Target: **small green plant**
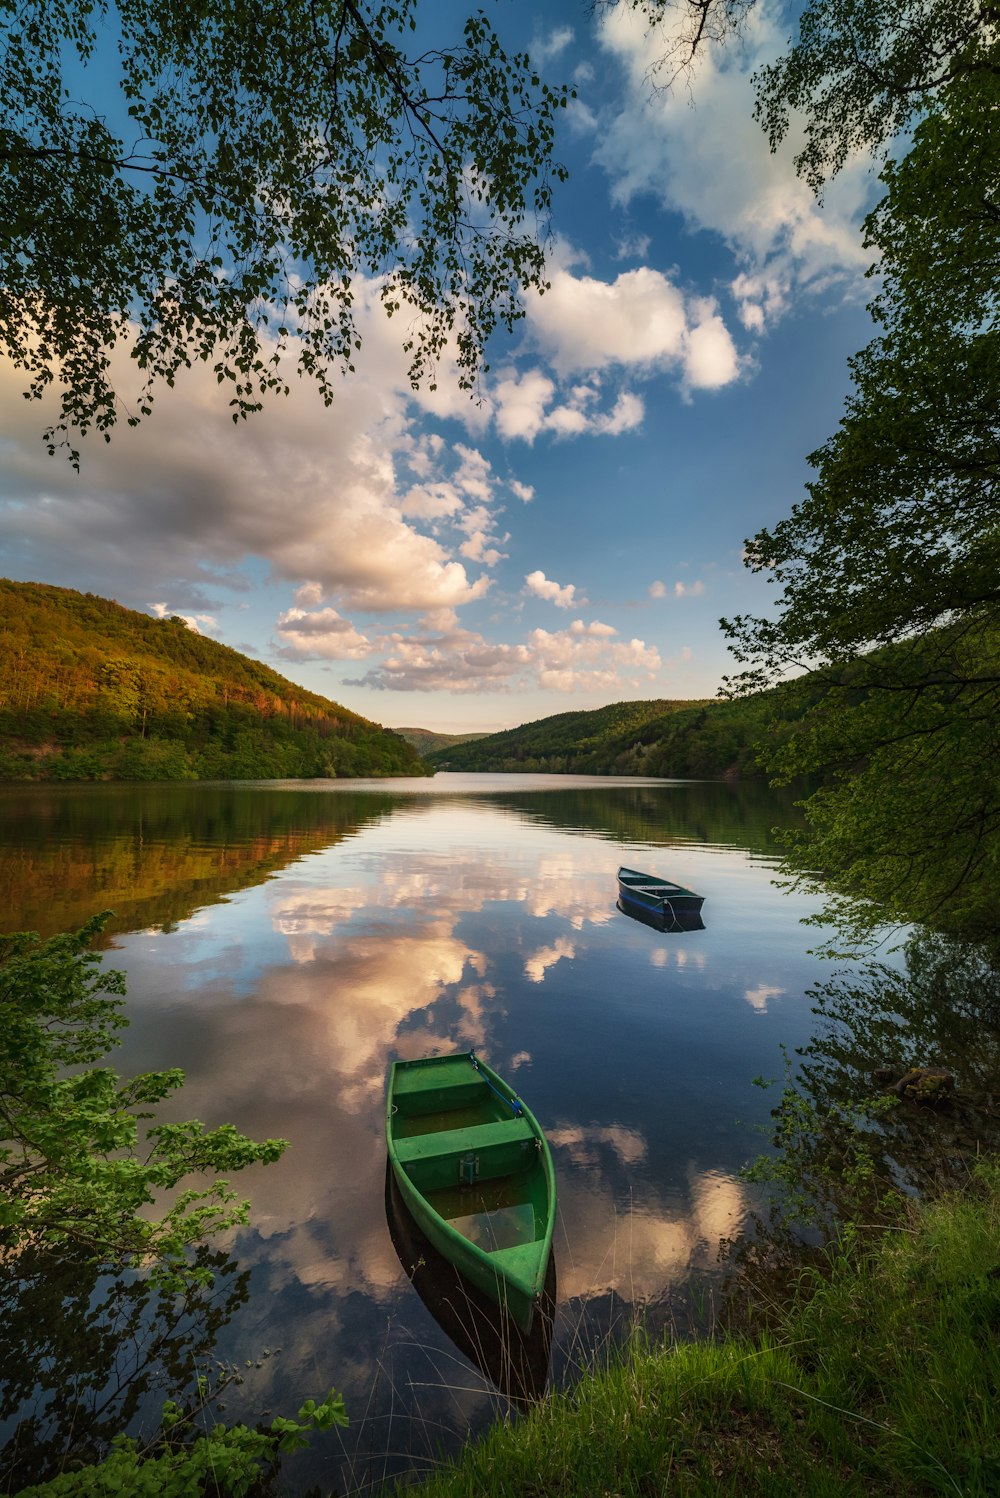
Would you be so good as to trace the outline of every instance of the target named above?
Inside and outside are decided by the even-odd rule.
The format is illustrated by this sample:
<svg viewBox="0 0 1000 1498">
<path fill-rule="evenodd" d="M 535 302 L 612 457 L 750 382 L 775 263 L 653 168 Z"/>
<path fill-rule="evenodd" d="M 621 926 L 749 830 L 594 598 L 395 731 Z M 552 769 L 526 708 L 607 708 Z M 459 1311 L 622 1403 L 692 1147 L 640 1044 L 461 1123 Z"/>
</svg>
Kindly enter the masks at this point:
<svg viewBox="0 0 1000 1498">
<path fill-rule="evenodd" d="M 163 1406 L 160 1435 L 149 1447 L 123 1435 L 116 1437 L 106 1458 L 102 1462 L 62 1474 L 50 1480 L 21 1490 L 15 1498 L 107 1498 L 114 1493 L 129 1498 L 191 1498 L 205 1492 L 221 1493 L 230 1498 L 242 1498 L 258 1486 L 281 1455 L 293 1452 L 307 1445 L 311 1433 L 349 1424 L 342 1397 L 332 1390 L 320 1404 L 310 1398 L 300 1408 L 297 1418 L 275 1417 L 269 1430 L 217 1423 L 192 1439 L 181 1438 L 189 1414 L 173 1400 Z M 199 1383 L 199 1396 L 207 1392 L 203 1380 Z"/>
<path fill-rule="evenodd" d="M 212 1259 L 196 1250 L 212 1235 L 246 1220 L 248 1209 L 221 1174 L 278 1159 L 288 1143 L 280 1138 L 254 1142 L 228 1124 L 209 1130 L 199 1121 L 157 1124 L 155 1106 L 184 1082 L 178 1069 L 145 1073 L 124 1082 L 110 1067 L 94 1065 L 107 1055 L 123 1025 L 124 976 L 103 965 L 91 946 L 108 916 L 96 916 L 79 930 L 42 940 L 32 932 L 0 937 L 0 1250 L 24 1263 L 33 1255 L 48 1254 L 103 1272 L 138 1271 L 166 1297 L 213 1283 Z M 296 1418 L 276 1416 L 267 1430 L 216 1423 L 200 1428 L 225 1384 L 237 1377 L 232 1373 L 213 1385 L 201 1374 L 189 1402 L 166 1401 L 157 1433 L 145 1444 L 122 1433 L 110 1440 L 102 1460 L 81 1464 L 19 1491 L 18 1498 L 104 1498 L 190 1498 L 206 1492 L 242 1498 L 276 1472 L 281 1456 L 305 1446 L 313 1432 L 348 1423 L 342 1398 L 332 1389 L 323 1401 L 305 1400 Z M 160 1216 L 150 1213 L 163 1194 L 181 1186 L 180 1194 Z M 192 1173 L 208 1173 L 209 1185 L 182 1189 Z"/>
<path fill-rule="evenodd" d="M 42 941 L 31 932 L 0 937 L 0 1240 L 9 1251 L 35 1243 L 77 1246 L 107 1266 L 149 1266 L 156 1275 L 183 1277 L 188 1247 L 246 1219 L 247 1205 L 230 1190 L 224 1175 L 253 1163 L 277 1160 L 288 1143 L 278 1138 L 255 1142 L 227 1124 L 210 1130 L 197 1120 L 171 1124 L 155 1123 L 155 1106 L 182 1084 L 183 1074 L 175 1069 L 145 1073 L 124 1082 L 110 1067 L 93 1065 L 109 1052 L 126 1021 L 121 1012 L 124 975 L 103 965 L 91 946 L 107 915 L 92 918 L 81 930 Z M 197 1171 L 216 1177 L 207 1186 L 185 1189 L 160 1217 L 148 1215 L 147 1209 Z"/>
</svg>

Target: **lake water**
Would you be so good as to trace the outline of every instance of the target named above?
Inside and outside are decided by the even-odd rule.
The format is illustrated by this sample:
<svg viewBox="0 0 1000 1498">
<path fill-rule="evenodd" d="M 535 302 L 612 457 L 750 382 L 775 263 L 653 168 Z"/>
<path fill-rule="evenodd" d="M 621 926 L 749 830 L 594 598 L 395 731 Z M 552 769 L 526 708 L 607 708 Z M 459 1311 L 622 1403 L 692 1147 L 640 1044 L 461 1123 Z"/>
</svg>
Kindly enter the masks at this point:
<svg viewBox="0 0 1000 1498">
<path fill-rule="evenodd" d="M 230 1247 L 248 1282 L 220 1320 L 214 1356 L 239 1362 L 271 1354 L 227 1400 L 226 1420 L 295 1410 L 304 1397 L 342 1389 L 353 1424 L 288 1465 L 287 1487 L 355 1490 L 431 1460 L 508 1406 L 493 1384 L 459 1348 L 405 1274 L 387 1210 L 384 1091 L 389 1060 L 474 1047 L 526 1098 L 552 1144 L 559 1203 L 550 1379 L 565 1384 L 640 1314 L 681 1331 L 710 1313 L 721 1239 L 739 1234 L 752 1204 L 739 1169 L 760 1150 L 773 1098 L 752 1080 L 781 1075 L 780 1047 L 804 1045 L 814 1026 L 806 991 L 826 969 L 810 952 L 809 902 L 776 886 L 772 824 L 795 820 L 791 799 L 760 786 L 569 777 L 440 775 L 431 781 L 5 788 L 0 794 L 0 874 L 5 928 L 55 931 L 112 908 L 107 960 L 127 973 L 129 1028 L 113 1063 L 123 1072 L 179 1066 L 188 1079 L 167 1112 L 292 1141 L 280 1163 L 248 1172 L 235 1183 L 253 1200 L 252 1220 Z M 705 895 L 703 930 L 668 935 L 630 919 L 615 907 L 619 863 L 669 877 Z"/>
</svg>

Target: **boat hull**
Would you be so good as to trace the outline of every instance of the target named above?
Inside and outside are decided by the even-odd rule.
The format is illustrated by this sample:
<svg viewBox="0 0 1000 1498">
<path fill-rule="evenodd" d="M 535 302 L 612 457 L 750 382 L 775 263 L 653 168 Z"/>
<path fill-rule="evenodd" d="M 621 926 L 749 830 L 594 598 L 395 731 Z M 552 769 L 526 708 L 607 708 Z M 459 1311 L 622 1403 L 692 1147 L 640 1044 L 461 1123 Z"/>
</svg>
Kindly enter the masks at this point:
<svg viewBox="0 0 1000 1498">
<path fill-rule="evenodd" d="M 661 910 L 651 910 L 646 907 L 625 903 L 620 897 L 616 903 L 617 909 L 624 915 L 657 931 L 672 934 L 705 930 L 705 923 L 699 911 L 673 911 L 672 917 Z"/>
<path fill-rule="evenodd" d="M 415 1221 L 436 1249 L 477 1288 L 509 1314 L 521 1331 L 529 1332 L 543 1289 L 550 1256 L 555 1207 L 554 1174 L 549 1150 L 538 1122 L 509 1086 L 477 1057 L 463 1054 L 392 1063 L 387 1096 L 386 1133 L 390 1167 L 401 1195 Z"/>
<path fill-rule="evenodd" d="M 556 1295 L 555 1250 L 551 1253 L 541 1304 L 536 1308 L 529 1334 L 524 1334 L 511 1317 L 500 1309 L 493 1297 L 488 1297 L 437 1250 L 407 1208 L 389 1162 L 387 1160 L 385 1194 L 387 1226 L 402 1267 L 430 1314 L 459 1350 L 516 1406 L 526 1407 L 544 1395 L 549 1370 Z"/>
</svg>

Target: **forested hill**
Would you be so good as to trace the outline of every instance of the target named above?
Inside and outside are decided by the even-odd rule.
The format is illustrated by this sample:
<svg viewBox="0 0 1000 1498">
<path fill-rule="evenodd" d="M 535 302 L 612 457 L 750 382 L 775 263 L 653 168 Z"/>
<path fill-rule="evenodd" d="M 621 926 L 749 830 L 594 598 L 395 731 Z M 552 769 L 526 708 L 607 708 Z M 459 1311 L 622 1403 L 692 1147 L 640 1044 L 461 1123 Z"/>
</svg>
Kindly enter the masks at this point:
<svg viewBox="0 0 1000 1498">
<path fill-rule="evenodd" d="M 117 780 L 244 779 L 421 774 L 427 771 L 416 750 L 401 737 L 289 681 L 262 664 L 191 630 L 179 618 L 156 619 L 97 596 L 51 586 L 0 579 L 0 780 Z"/>
<path fill-rule="evenodd" d="M 446 747 L 427 755 L 431 764 L 457 771 L 524 771 L 717 778 L 722 776 L 757 774 L 754 749 L 775 709 L 773 693 L 734 702 L 657 700 L 622 702 L 596 710 L 563 713 L 464 744 Z"/>
<path fill-rule="evenodd" d="M 410 727 L 399 727 L 394 730 L 415 748 L 420 755 L 427 756 L 432 751 L 447 748 L 455 744 L 462 744 L 483 736 L 482 732 L 472 732 L 461 734 L 448 734 L 426 729 Z"/>
</svg>

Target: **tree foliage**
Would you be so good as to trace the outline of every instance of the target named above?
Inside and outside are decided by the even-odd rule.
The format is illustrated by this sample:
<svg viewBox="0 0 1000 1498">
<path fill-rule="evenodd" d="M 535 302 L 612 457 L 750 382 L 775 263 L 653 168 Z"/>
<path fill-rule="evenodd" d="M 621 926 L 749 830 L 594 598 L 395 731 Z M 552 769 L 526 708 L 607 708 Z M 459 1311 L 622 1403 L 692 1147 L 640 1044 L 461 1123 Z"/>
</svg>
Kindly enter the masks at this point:
<svg viewBox="0 0 1000 1498">
<path fill-rule="evenodd" d="M 795 159 L 798 172 L 817 192 L 855 153 L 882 152 L 925 114 L 937 93 L 956 77 L 972 72 L 996 73 L 993 46 L 1000 8 L 989 0 L 807 0 L 796 17 L 796 31 L 782 57 L 760 68 L 754 79 L 757 96 L 755 114 L 774 150 L 789 134 L 794 117 L 803 126 L 805 142 Z M 737 41 L 759 0 L 603 0 L 606 11 L 625 6 L 645 16 L 661 47 L 649 77 L 654 86 L 669 87 L 688 76 L 703 50 Z"/>
<path fill-rule="evenodd" d="M 976 66 L 954 67 L 915 128 L 909 150 L 883 168 L 884 196 L 865 222 L 866 243 L 877 255 L 881 286 L 870 307 L 881 332 L 851 363 L 854 384 L 839 430 L 810 460 L 817 474 L 788 518 L 748 542 L 749 566 L 768 574 L 780 591 L 775 617 L 739 617 L 727 624 L 738 657 L 748 668 L 737 685 L 757 687 L 788 670 L 806 671 L 814 705 L 771 754 L 770 766 L 782 776 L 826 769 L 835 779 L 809 803 L 812 835 L 792 849 L 798 869 L 836 875 L 842 892 L 837 914 L 863 928 L 885 914 L 986 931 L 996 925 L 1000 853 L 1000 788 L 990 769 L 1000 749 L 1000 534 L 997 505 L 1000 470 L 1000 135 L 997 114 L 1000 50 L 975 43 Z"/>
<path fill-rule="evenodd" d="M 733 693 L 754 693 L 792 674 L 764 762 L 785 782 L 804 773 L 826 775 L 827 783 L 806 802 L 810 830 L 790 838 L 791 863 L 801 880 L 825 891 L 831 876 L 837 892 L 828 913 L 859 936 L 888 916 L 984 933 L 996 928 L 1000 855 L 1000 787 L 991 769 L 1000 747 L 1000 527 L 996 519 L 1000 445 L 1000 129 L 1000 7 L 988 0 L 807 0 L 786 53 L 756 74 L 756 115 L 774 149 L 797 127 L 805 132 L 795 167 L 816 192 L 859 152 L 881 158 L 884 195 L 863 225 L 879 288 L 870 307 L 879 335 L 850 362 L 854 385 L 838 432 L 810 458 L 817 475 L 786 519 L 747 542 L 747 564 L 776 584 L 778 605 L 773 615 L 722 620 L 743 671 L 728 684 Z M 739 32 L 756 0 L 629 0 L 664 38 L 659 76 L 672 83 L 709 43 L 722 44 Z"/>
<path fill-rule="evenodd" d="M 832 658 L 856 657 L 875 646 L 926 632 L 995 605 L 1000 589 L 997 515 L 1000 420 L 1000 363 L 997 333 L 1000 295 L 1000 135 L 995 122 L 1000 76 L 973 72 L 943 89 L 938 109 L 917 127 L 910 152 L 882 172 L 887 193 L 866 221 L 866 244 L 878 253 L 882 287 L 870 307 L 883 333 L 850 362 L 855 384 L 837 433 L 810 459 L 818 475 L 789 519 L 753 538 L 750 566 L 768 570 L 783 589 L 780 622 L 756 621 L 745 640 L 766 671 Z"/>
<path fill-rule="evenodd" d="M 184 1079 L 177 1069 L 146 1073 L 123 1082 L 111 1068 L 92 1065 L 107 1054 L 125 1021 L 121 1013 L 122 973 L 104 967 L 90 946 L 102 923 L 98 916 L 79 931 L 41 941 L 29 932 L 0 937 L 0 1243 L 6 1252 L 39 1243 L 71 1246 L 110 1266 L 156 1263 L 165 1275 L 183 1278 L 186 1249 L 207 1236 L 245 1220 L 246 1206 L 229 1189 L 223 1174 L 279 1158 L 287 1141 L 253 1142 L 229 1124 L 210 1130 L 196 1120 L 173 1124 L 155 1123 L 155 1109 Z M 181 1191 L 157 1218 L 146 1212 L 178 1187 Z M 206 1186 L 185 1187 L 186 1180 L 201 1174 L 217 1177 Z"/>
<path fill-rule="evenodd" d="M 648 745 L 655 736 L 648 732 L 649 725 L 688 705 L 664 700 L 618 702 L 597 710 L 578 710 L 555 715 L 462 744 L 447 745 L 430 755 L 431 762 L 459 770 L 471 770 L 588 773 L 636 773 L 636 765 L 620 763 L 621 757 L 641 741 Z"/>
<path fill-rule="evenodd" d="M 798 17 L 798 31 L 786 54 L 757 74 L 757 116 L 774 148 L 787 136 L 793 115 L 804 118 L 805 144 L 795 160 L 798 171 L 817 192 L 856 153 L 884 150 L 935 106 L 935 97 L 957 78 L 972 73 L 995 74 L 994 39 L 1000 8 L 984 0 L 810 0 Z"/>
<path fill-rule="evenodd" d="M 568 92 L 543 84 L 526 54 L 506 53 L 484 10 L 467 15 L 457 39 L 443 40 L 418 14 L 417 0 L 289 0 L 279 8 L 249 0 L 29 0 L 0 6 L 0 265 L 0 342 L 27 378 L 30 397 L 60 387 L 60 418 L 47 434 L 51 450 L 71 430 L 110 433 L 123 407 L 110 367 L 113 347 L 123 343 L 141 371 L 141 394 L 126 412 L 130 424 L 149 412 L 155 388 L 195 360 L 207 361 L 230 391 L 234 420 L 257 408 L 267 392 L 287 389 L 288 365 L 316 379 L 327 403 L 334 397 L 334 371 L 351 369 L 360 341 L 355 311 L 362 277 L 376 278 L 385 312 L 399 316 L 413 384 L 427 380 L 451 341 L 463 386 L 472 386 L 488 334 L 520 316 L 520 292 L 543 281 L 543 232 L 555 182 L 566 174 L 552 158 L 554 119 Z"/>
<path fill-rule="evenodd" d="M 65 1315 L 71 1305 L 89 1351 L 114 1369 L 117 1355 L 103 1320 L 110 1304 L 120 1316 L 136 1282 L 114 1280 L 125 1271 L 141 1271 L 158 1301 L 164 1328 L 151 1359 L 162 1358 L 175 1378 L 185 1351 L 211 1343 L 212 1315 L 204 1300 L 221 1262 L 203 1251 L 204 1240 L 247 1219 L 247 1209 L 222 1176 L 256 1162 L 274 1162 L 284 1151 L 286 1140 L 252 1141 L 228 1124 L 210 1130 L 197 1120 L 158 1124 L 155 1107 L 184 1081 L 179 1070 L 145 1073 L 123 1082 L 111 1068 L 93 1065 L 108 1055 L 122 1026 L 123 974 L 104 967 L 91 945 L 103 922 L 97 916 L 81 929 L 45 940 L 24 932 L 0 938 L 0 1253 L 8 1269 L 8 1341 L 23 1320 L 25 1296 Z M 206 1409 L 222 1389 L 201 1375 L 190 1398 L 167 1400 L 158 1433 L 144 1441 L 109 1432 L 83 1399 L 64 1429 L 55 1473 L 21 1492 L 52 1498 L 120 1492 L 162 1498 L 212 1491 L 242 1497 L 276 1469 L 280 1455 L 303 1446 L 312 1432 L 348 1423 L 342 1399 L 332 1389 L 322 1403 L 307 1399 L 294 1419 L 276 1415 L 267 1429 L 217 1423 L 204 1431 Z M 93 1371 L 82 1383 L 112 1405 L 115 1379 Z M 73 1289 L 89 1269 L 115 1286 L 102 1297 L 92 1279 L 82 1302 Z M 199 1308 L 199 1295 L 210 1323 L 176 1338 L 177 1324 Z M 25 1364 L 21 1392 L 44 1380 L 45 1370 Z M 22 1431 L 13 1470 L 37 1431 L 36 1420 Z M 58 1340 L 45 1343 L 43 1363 L 64 1351 Z M 145 1299 L 140 1296 L 130 1330 L 140 1328 Z M 126 1397 L 117 1413 L 125 1420 L 136 1406 Z M 27 1459 L 44 1467 L 44 1452 L 31 1449 Z M 68 1442 L 74 1459 L 60 1471 Z"/>
<path fill-rule="evenodd" d="M 1000 787 L 991 769 L 1000 748 L 1000 533 L 997 516 L 1000 439 L 1000 129 L 1000 7 L 982 0 L 808 0 L 785 55 L 756 74 L 757 115 L 774 149 L 798 123 L 805 129 L 796 169 L 817 191 L 857 153 L 881 155 L 883 196 L 863 226 L 879 287 L 870 308 L 879 333 L 851 362 L 853 388 L 837 433 L 809 459 L 817 474 L 788 518 L 747 542 L 748 566 L 767 575 L 778 591 L 774 614 L 723 621 L 743 671 L 729 685 L 736 692 L 757 692 L 787 674 L 786 709 L 764 758 L 780 779 L 822 773 L 828 781 L 805 805 L 811 828 L 791 839 L 792 866 L 806 883 L 838 890 L 829 913 L 859 936 L 887 917 L 986 933 L 997 924 L 1000 865 Z M 680 17 L 663 55 L 688 63 L 705 41 L 732 36 L 751 9 L 728 0 L 635 0 L 654 23 Z"/>
<path fill-rule="evenodd" d="M 299 1409 L 297 1418 L 276 1415 L 267 1429 L 215 1422 L 207 1431 L 182 1429 L 187 1413 L 174 1401 L 168 1401 L 163 1410 L 162 1430 L 155 1440 L 144 1444 L 121 1434 L 114 1439 L 103 1461 L 62 1473 L 52 1479 L 23 1488 L 15 1498 L 105 1498 L 112 1493 L 126 1494 L 130 1498 L 193 1498 L 206 1493 L 234 1498 L 275 1493 L 273 1482 L 281 1455 L 301 1449 L 313 1433 L 348 1423 L 342 1397 L 332 1389 L 323 1401 L 307 1400 Z"/>
<path fill-rule="evenodd" d="M 429 754 L 430 764 L 454 770 L 600 774 L 710 779 L 735 778 L 760 774 L 756 751 L 768 734 L 771 722 L 786 713 L 787 693 L 780 689 L 732 702 L 653 699 L 612 704 L 604 708 L 564 713 L 462 744 L 448 745 Z"/>
<path fill-rule="evenodd" d="M 669 90 L 689 73 L 700 53 L 710 46 L 723 46 L 739 33 L 758 0 L 596 0 L 596 8 L 604 13 L 625 7 L 644 16 L 657 37 L 659 53 L 650 70 L 649 81 L 655 89 Z"/>
</svg>

